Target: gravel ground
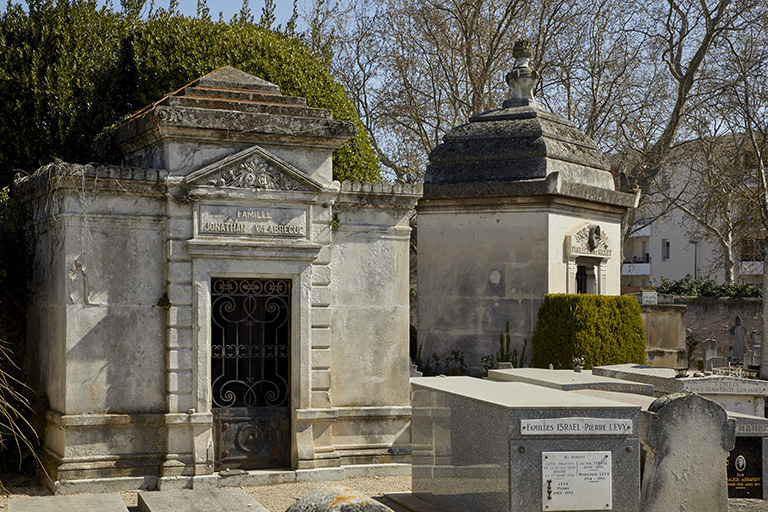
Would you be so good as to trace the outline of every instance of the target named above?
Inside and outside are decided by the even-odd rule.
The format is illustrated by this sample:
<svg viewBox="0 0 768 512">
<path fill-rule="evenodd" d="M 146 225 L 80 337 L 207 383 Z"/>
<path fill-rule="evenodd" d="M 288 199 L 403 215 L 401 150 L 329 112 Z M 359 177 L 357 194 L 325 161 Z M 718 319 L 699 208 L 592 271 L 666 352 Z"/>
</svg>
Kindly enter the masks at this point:
<svg viewBox="0 0 768 512">
<path fill-rule="evenodd" d="M 401 492 L 409 492 L 411 487 L 410 476 L 388 476 L 386 477 L 352 478 L 342 481 L 314 482 L 305 482 L 253 487 L 244 487 L 245 492 L 254 498 L 271 512 L 283 512 L 300 497 L 324 485 L 339 486 L 344 486 L 371 497 L 383 503 L 391 508 L 396 512 L 409 512 L 405 509 L 399 507 L 383 496 L 384 493 Z M 51 494 L 48 489 L 36 483 L 34 479 L 24 478 L 18 478 L 7 482 L 7 488 L 12 497 L 47 496 Z M 121 497 L 129 509 L 136 510 L 137 502 L 137 492 L 120 492 Z M 7 496 L 3 496 L 0 505 L 0 511 L 7 512 Z"/>
<path fill-rule="evenodd" d="M 342 486 L 348 487 L 378 500 L 391 508 L 396 512 L 410 512 L 396 505 L 384 497 L 384 493 L 410 492 L 410 476 L 389 477 L 353 478 L 342 481 L 318 482 L 305 482 L 256 487 L 245 487 L 244 490 L 258 501 L 271 512 L 283 512 L 297 499 L 323 485 Z M 18 479 L 8 482 L 7 486 L 12 496 L 17 497 L 50 495 L 50 491 L 29 479 Z M 768 501 L 749 499 L 730 499 L 729 504 L 729 512 L 768 512 Z M 135 512 L 137 503 L 137 492 L 124 492 L 120 495 L 129 509 Z M 0 511 L 7 512 L 7 496 L 3 496 L 0 506 Z"/>
</svg>

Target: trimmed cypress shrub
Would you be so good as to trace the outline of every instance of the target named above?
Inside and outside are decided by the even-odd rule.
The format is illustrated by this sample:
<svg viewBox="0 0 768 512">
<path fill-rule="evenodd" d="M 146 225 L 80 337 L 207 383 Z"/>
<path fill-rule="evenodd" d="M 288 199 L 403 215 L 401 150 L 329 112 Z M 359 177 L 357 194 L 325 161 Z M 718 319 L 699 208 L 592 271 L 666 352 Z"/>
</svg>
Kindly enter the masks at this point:
<svg viewBox="0 0 768 512">
<path fill-rule="evenodd" d="M 539 309 L 532 344 L 533 353 L 531 366 L 546 368 L 550 363 L 555 368 L 571 368 L 573 358 L 581 357 L 585 358 L 585 368 L 596 366 L 628 363 L 645 364 L 645 335 L 638 302 L 631 296 L 614 296 L 559 294 L 546 295 Z"/>
</svg>

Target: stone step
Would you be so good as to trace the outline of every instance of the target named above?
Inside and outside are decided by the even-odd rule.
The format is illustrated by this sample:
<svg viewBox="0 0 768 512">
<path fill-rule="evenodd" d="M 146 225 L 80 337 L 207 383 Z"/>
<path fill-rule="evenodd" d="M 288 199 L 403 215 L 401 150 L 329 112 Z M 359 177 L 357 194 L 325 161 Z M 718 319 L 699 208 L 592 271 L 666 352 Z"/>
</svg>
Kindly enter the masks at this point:
<svg viewBox="0 0 768 512">
<path fill-rule="evenodd" d="M 217 99 L 207 98 L 191 95 L 173 96 L 167 98 L 165 104 L 169 106 L 187 107 L 191 108 L 246 112 L 253 113 L 261 113 L 286 116 L 320 118 L 327 119 L 331 118 L 331 113 L 329 110 L 313 108 L 304 106 L 270 103 L 266 103 L 247 101 L 231 101 L 227 99 Z"/>
<path fill-rule="evenodd" d="M 77 511 L 87 512 L 91 511 L 100 512 L 129 512 L 119 494 L 94 494 L 90 495 L 77 495 L 18 498 L 8 498 L 8 512 L 54 512 Z"/>
<path fill-rule="evenodd" d="M 242 489 L 234 488 L 222 488 L 218 489 L 161 491 L 150 491 L 138 493 L 138 512 L 208 512 L 220 510 L 230 512 L 269 512 L 266 508 L 245 493 Z"/>
<path fill-rule="evenodd" d="M 289 96 L 285 96 L 278 93 L 267 93 L 225 89 L 218 89 L 207 87 L 186 87 L 172 97 L 183 97 L 189 95 L 198 97 L 238 102 L 243 101 L 247 102 L 268 103 L 302 106 L 307 106 L 305 98 Z"/>
</svg>

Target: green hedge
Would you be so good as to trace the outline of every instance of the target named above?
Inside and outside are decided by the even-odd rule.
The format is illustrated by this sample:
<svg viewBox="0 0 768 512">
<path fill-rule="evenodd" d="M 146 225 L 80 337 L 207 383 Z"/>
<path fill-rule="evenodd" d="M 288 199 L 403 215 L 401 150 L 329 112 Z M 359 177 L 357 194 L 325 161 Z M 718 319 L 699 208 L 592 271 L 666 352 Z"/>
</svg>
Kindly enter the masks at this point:
<svg viewBox="0 0 768 512">
<path fill-rule="evenodd" d="M 706 277 L 695 279 L 689 274 L 684 277 L 675 281 L 662 277 L 659 285 L 653 288 L 659 293 L 672 295 L 693 296 L 726 297 L 751 297 L 758 298 L 762 297 L 762 290 L 756 286 L 740 280 L 730 283 L 725 283 L 721 284 L 710 278 Z"/>
<path fill-rule="evenodd" d="M 645 335 L 638 302 L 633 296 L 611 296 L 555 294 L 546 295 L 538 311 L 537 323 L 532 342 L 533 354 L 532 367 L 547 367 L 550 363 L 555 368 L 572 368 L 572 358 L 585 357 L 585 368 L 603 365 L 630 363 L 645 364 Z"/>
</svg>

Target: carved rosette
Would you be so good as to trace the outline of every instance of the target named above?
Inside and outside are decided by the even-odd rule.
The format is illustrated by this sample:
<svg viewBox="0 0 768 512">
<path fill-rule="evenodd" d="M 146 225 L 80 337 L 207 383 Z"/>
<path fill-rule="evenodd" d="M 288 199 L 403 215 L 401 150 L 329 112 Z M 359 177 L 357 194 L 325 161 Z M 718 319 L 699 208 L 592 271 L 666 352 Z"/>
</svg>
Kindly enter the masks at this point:
<svg viewBox="0 0 768 512">
<path fill-rule="evenodd" d="M 154 114 L 158 120 L 162 121 L 173 122 L 181 122 L 184 117 L 184 113 L 182 110 L 170 107 L 159 106 L 153 110 Z"/>
<path fill-rule="evenodd" d="M 590 256 L 604 258 L 610 258 L 611 254 L 610 243 L 610 239 L 601 229 L 599 225 L 592 224 L 583 228 L 574 234 L 569 236 L 568 244 L 570 257 L 583 256 Z"/>
<path fill-rule="evenodd" d="M 251 161 L 242 164 L 234 170 L 227 171 L 220 177 L 209 182 L 210 185 L 224 187 L 247 188 L 251 188 L 259 190 L 300 190 L 304 188 L 298 181 L 287 176 L 274 167 L 264 162 L 255 162 Z"/>
</svg>

